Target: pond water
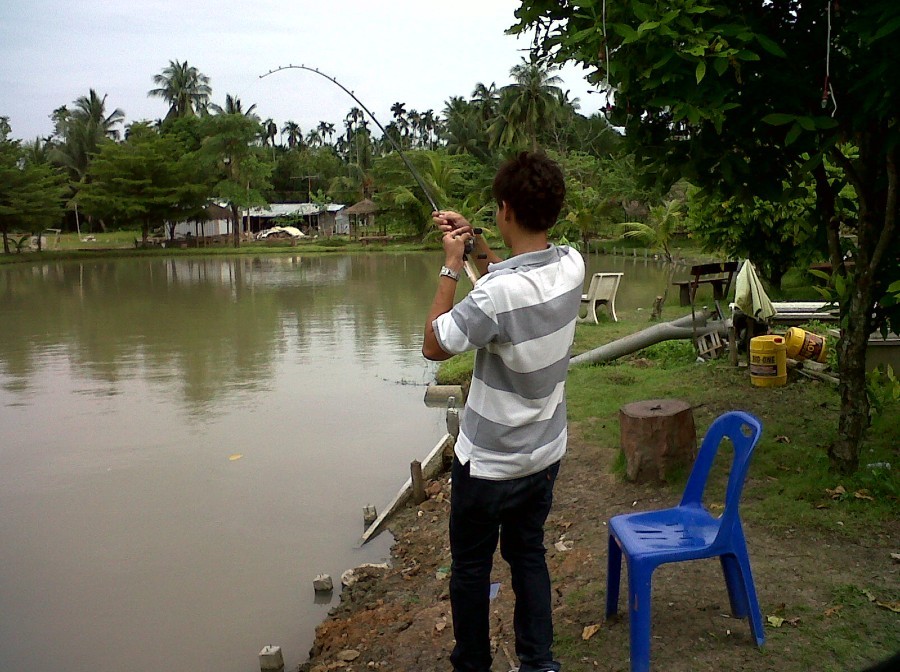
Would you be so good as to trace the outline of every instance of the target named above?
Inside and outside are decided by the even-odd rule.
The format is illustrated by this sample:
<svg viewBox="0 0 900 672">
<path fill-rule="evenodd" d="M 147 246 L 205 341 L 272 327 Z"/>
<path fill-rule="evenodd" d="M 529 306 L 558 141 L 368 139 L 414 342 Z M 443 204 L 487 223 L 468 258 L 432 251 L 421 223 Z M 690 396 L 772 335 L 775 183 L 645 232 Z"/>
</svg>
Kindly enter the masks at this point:
<svg viewBox="0 0 900 672">
<path fill-rule="evenodd" d="M 403 254 L 125 259 L 0 267 L 0 614 L 0 669 L 153 670 L 248 672 L 258 670 L 258 651 L 269 644 L 282 646 L 287 670 L 305 660 L 317 625 L 335 601 L 315 601 L 311 582 L 317 573 L 330 573 L 337 583 L 344 569 L 388 558 L 391 538 L 385 533 L 359 548 L 364 505 L 384 506 L 407 477 L 409 461 L 423 458 L 445 431 L 443 411 L 423 405 L 425 386 L 433 380 L 435 366 L 420 357 L 421 332 L 437 281 L 440 253 Z M 650 261 L 618 257 L 591 257 L 588 271 L 625 271 L 617 303 L 619 314 L 650 306 L 667 281 L 666 269 Z"/>
</svg>

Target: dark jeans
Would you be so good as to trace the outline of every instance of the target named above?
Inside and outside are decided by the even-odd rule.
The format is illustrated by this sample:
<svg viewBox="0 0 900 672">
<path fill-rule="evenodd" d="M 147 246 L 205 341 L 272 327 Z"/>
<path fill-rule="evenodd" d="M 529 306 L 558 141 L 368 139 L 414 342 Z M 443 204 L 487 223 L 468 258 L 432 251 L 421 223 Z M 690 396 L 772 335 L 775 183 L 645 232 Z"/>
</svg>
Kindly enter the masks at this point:
<svg viewBox="0 0 900 672">
<path fill-rule="evenodd" d="M 515 597 L 514 628 L 520 672 L 559 671 L 561 665 L 553 659 L 551 649 L 553 637 L 550 578 L 545 559 L 544 524 L 551 508 L 553 486 L 560 467 L 557 463 L 533 475 L 513 480 L 493 481 L 470 477 L 468 464 L 464 466 L 454 457 L 452 469 L 450 536 L 452 559 L 450 594 L 456 645 L 450 657 L 456 672 L 489 672 L 491 667 L 489 624 L 490 578 L 494 553 L 499 539 L 501 554 L 510 566 Z"/>
</svg>

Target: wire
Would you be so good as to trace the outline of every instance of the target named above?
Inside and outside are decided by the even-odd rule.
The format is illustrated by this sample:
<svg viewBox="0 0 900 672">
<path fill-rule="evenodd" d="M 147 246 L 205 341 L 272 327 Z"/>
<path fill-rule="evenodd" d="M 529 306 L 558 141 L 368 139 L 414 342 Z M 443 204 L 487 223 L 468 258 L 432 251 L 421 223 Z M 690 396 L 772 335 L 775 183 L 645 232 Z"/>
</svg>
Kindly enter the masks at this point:
<svg viewBox="0 0 900 672">
<path fill-rule="evenodd" d="M 837 109 L 837 103 L 833 88 L 830 81 L 830 59 L 832 27 L 832 0 L 827 0 L 826 5 L 827 27 L 826 52 L 826 67 L 821 104 L 823 110 L 827 107 L 829 95 L 834 107 L 830 116 L 834 117 Z"/>
</svg>

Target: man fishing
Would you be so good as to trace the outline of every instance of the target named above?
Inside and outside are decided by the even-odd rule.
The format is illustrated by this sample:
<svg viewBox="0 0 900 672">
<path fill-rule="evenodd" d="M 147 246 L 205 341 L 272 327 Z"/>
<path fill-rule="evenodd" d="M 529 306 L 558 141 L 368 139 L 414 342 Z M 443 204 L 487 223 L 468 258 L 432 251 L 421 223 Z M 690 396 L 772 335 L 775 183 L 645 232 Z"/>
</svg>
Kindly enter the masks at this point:
<svg viewBox="0 0 900 672">
<path fill-rule="evenodd" d="M 511 254 L 502 261 L 458 212 L 436 211 L 432 217 L 443 233 L 445 260 L 425 327 L 423 353 L 429 360 L 444 360 L 465 351 L 476 350 L 473 378 L 463 414 L 452 467 L 450 542 L 452 559 L 450 594 L 456 643 L 450 659 L 456 672 L 489 672 L 492 663 L 489 628 L 490 574 L 498 540 L 502 557 L 509 563 L 515 597 L 514 628 L 520 672 L 560 671 L 551 651 L 553 637 L 550 578 L 545 559 L 544 525 L 552 503 L 553 488 L 567 441 L 565 382 L 584 278 L 584 262 L 577 250 L 549 244 L 547 234 L 558 218 L 566 191 L 561 168 L 543 154 L 523 152 L 503 164 L 493 180 L 492 194 L 497 203 L 496 226 Z M 484 273 L 467 296 L 454 306 L 456 288 L 468 241 L 473 241 L 479 270 Z"/>
</svg>

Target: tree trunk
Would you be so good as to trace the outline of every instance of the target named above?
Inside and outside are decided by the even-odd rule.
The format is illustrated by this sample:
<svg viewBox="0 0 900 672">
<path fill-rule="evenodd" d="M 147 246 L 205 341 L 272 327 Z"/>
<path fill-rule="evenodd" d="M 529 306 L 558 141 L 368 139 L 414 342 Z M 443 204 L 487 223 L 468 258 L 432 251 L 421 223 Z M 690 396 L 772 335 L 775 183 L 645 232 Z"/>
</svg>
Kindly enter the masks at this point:
<svg viewBox="0 0 900 672">
<path fill-rule="evenodd" d="M 843 473 L 852 473 L 858 468 L 859 456 L 864 436 L 869 424 L 869 403 L 866 385 L 866 368 L 865 363 L 869 332 L 866 328 L 868 321 L 863 317 L 851 317 L 849 326 L 842 333 L 839 347 L 840 401 L 840 415 L 836 440 L 829 445 L 829 457 L 834 468 Z"/>
<path fill-rule="evenodd" d="M 7 231 L 4 229 L 2 233 L 3 241 L 3 248 L 5 254 L 10 254 L 8 235 Z"/>
<path fill-rule="evenodd" d="M 231 207 L 233 220 L 232 226 L 233 230 L 233 244 L 234 248 L 240 248 L 240 224 L 239 211 L 237 205 L 231 203 Z"/>
</svg>

